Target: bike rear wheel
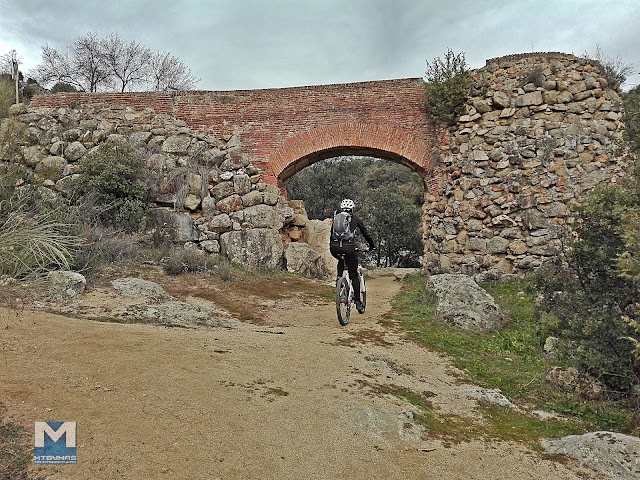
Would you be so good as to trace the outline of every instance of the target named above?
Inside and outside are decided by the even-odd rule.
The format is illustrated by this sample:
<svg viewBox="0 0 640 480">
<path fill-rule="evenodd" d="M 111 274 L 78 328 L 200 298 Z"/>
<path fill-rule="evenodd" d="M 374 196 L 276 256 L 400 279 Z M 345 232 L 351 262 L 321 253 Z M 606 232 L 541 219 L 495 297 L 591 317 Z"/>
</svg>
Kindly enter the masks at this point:
<svg viewBox="0 0 640 480">
<path fill-rule="evenodd" d="M 349 297 L 349 282 L 344 277 L 340 277 L 337 281 L 336 286 L 336 306 L 338 321 L 343 326 L 347 325 L 349 321 L 351 308 L 351 303 Z"/>
</svg>

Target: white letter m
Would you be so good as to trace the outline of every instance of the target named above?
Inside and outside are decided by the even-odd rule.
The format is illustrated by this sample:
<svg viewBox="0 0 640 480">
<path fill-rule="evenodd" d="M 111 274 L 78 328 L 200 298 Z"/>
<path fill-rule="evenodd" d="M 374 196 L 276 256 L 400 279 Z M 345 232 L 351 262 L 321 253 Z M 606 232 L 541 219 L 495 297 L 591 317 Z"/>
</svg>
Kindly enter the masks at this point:
<svg viewBox="0 0 640 480">
<path fill-rule="evenodd" d="M 66 447 L 76 447 L 76 422 L 64 422 L 55 430 L 46 422 L 35 422 L 35 430 L 34 447 L 44 447 L 44 438 L 45 432 L 55 444 L 66 432 Z"/>
</svg>

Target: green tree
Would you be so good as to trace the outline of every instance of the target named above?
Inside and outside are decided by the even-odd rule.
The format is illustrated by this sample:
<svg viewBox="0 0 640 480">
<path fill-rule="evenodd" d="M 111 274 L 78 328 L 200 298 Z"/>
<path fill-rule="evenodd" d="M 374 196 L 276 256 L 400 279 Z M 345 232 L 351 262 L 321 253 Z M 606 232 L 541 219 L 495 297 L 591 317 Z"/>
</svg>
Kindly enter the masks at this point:
<svg viewBox="0 0 640 480">
<path fill-rule="evenodd" d="M 343 198 L 353 198 L 358 205 L 357 197 L 362 190 L 365 167 L 370 164 L 371 160 L 361 159 L 353 161 L 345 157 L 339 157 L 314 164 L 300 172 L 290 179 L 286 184 L 288 198 L 304 200 L 308 217 L 314 219 L 321 219 L 332 218 L 334 212 Z"/>
<path fill-rule="evenodd" d="M 421 208 L 423 201 L 423 185 L 421 177 L 406 167 L 387 161 L 368 158 L 357 158 L 341 157 L 317 163 L 298 173 L 287 182 L 287 194 L 290 199 L 300 199 L 304 201 L 309 218 L 330 219 L 342 198 L 352 198 L 356 204 L 356 211 L 372 234 L 376 242 L 376 251 L 369 254 L 369 259 L 379 265 L 418 266 L 418 258 L 423 252 L 420 229 L 421 225 Z"/>
<path fill-rule="evenodd" d="M 375 261 L 378 266 L 419 266 L 418 257 L 422 254 L 423 248 L 421 230 L 421 209 L 413 204 L 401 193 L 399 184 L 389 184 L 366 191 L 364 208 L 368 226 L 376 235 Z"/>
<path fill-rule="evenodd" d="M 128 232 L 137 231 L 143 227 L 146 213 L 146 200 L 147 188 L 141 179 L 144 164 L 143 160 L 128 144 L 120 145 L 109 143 L 104 143 L 95 150 L 86 155 L 81 162 L 82 178 L 80 187 L 83 194 L 83 201 L 90 205 L 99 205 L 98 216 L 105 224 L 120 228 Z"/>
<path fill-rule="evenodd" d="M 456 118 L 456 109 L 464 104 L 468 97 L 472 82 L 464 52 L 456 54 L 449 48 L 443 58 L 437 57 L 431 62 L 427 62 L 427 69 L 425 75 L 425 92 L 424 96 L 428 111 L 432 117 L 449 125 L 453 125 Z"/>
</svg>

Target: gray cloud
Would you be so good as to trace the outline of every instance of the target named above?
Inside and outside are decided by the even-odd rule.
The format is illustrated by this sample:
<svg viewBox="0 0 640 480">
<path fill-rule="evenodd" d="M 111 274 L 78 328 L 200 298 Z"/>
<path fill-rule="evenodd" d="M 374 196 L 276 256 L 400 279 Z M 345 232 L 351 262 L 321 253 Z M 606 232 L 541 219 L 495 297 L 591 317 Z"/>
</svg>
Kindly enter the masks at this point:
<svg viewBox="0 0 640 480">
<path fill-rule="evenodd" d="M 44 43 L 63 49 L 77 36 L 93 31 L 102 36 L 114 31 L 124 38 L 137 40 L 155 50 L 168 50 L 185 61 L 202 80 L 199 87 L 205 89 L 265 88 L 423 76 L 426 61 L 442 55 L 449 47 L 457 52 L 464 51 L 471 68 L 482 67 L 488 58 L 532 51 L 558 51 L 577 54 L 594 51 L 597 44 L 610 56 L 619 56 L 640 70 L 640 57 L 636 46 L 640 44 L 640 2 L 635 0 L 454 0 L 447 2 L 435 0 L 111 0 L 0 0 L 0 54 L 16 47 L 26 69 L 36 67 Z M 640 75 L 635 74 L 628 81 L 629 86 L 640 83 Z"/>
</svg>

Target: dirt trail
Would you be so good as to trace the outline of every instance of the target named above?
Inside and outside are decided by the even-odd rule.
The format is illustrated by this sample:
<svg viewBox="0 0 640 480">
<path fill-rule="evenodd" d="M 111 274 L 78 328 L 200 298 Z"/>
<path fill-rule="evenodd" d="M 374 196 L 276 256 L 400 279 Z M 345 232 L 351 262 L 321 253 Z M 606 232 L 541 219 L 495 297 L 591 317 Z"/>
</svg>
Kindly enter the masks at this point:
<svg viewBox="0 0 640 480">
<path fill-rule="evenodd" d="M 367 313 L 354 316 L 347 327 L 339 327 L 331 302 L 301 303 L 293 299 L 279 300 L 265 313 L 265 325 L 242 323 L 233 328 L 208 328 L 186 329 L 134 324 L 110 324 L 37 312 L 11 317 L 4 311 L 0 365 L 0 401 L 5 405 L 9 416 L 32 432 L 34 421 L 77 421 L 78 465 L 44 467 L 42 471 L 54 479 L 406 479 L 563 479 L 598 478 L 570 463 L 562 464 L 547 460 L 517 444 L 481 440 L 449 446 L 429 437 L 412 419 L 413 406 L 395 397 L 374 392 L 373 385 L 394 385 L 435 394 L 431 399 L 441 412 L 472 417 L 474 402 L 465 397 L 448 361 L 407 341 L 377 322 L 390 308 L 390 300 L 401 285 L 389 276 L 370 280 Z M 366 337 L 377 341 L 358 340 Z"/>
</svg>

